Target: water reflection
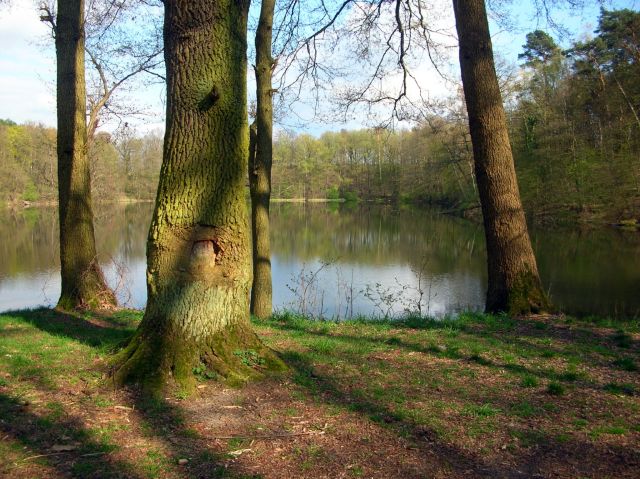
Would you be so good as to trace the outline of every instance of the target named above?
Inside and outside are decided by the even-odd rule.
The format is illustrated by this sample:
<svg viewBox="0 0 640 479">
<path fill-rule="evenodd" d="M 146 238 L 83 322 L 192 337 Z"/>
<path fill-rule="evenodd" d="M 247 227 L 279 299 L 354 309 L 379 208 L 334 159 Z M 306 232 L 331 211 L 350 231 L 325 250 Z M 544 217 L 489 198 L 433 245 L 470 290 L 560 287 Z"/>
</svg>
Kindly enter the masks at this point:
<svg viewBox="0 0 640 479">
<path fill-rule="evenodd" d="M 406 310 L 420 310 L 424 313 L 441 315 L 469 309 L 482 309 L 486 287 L 484 238 L 479 225 L 432 211 L 372 206 L 273 204 L 272 209 L 272 240 L 275 307 L 298 309 L 328 317 L 351 317 L 360 314 L 399 314 Z M 556 303 L 567 312 L 634 315 L 640 311 L 640 235 L 635 232 L 602 229 L 586 231 L 575 230 L 533 231 L 532 236 L 542 276 Z M 59 295 L 57 212 L 53 207 L 20 211 L 0 211 L 0 310 L 53 304 Z M 96 222 L 97 247 L 111 285 L 117 285 L 119 300 L 132 307 L 143 308 L 146 300 L 145 267 L 146 237 L 153 204 L 98 204 Z"/>
</svg>

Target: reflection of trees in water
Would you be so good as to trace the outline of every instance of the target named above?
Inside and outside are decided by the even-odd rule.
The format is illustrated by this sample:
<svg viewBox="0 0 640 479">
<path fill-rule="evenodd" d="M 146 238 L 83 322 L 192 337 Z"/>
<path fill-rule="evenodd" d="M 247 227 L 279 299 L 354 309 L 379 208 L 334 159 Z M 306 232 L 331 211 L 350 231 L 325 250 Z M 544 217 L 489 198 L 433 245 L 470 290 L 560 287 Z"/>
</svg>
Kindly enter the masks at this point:
<svg viewBox="0 0 640 479">
<path fill-rule="evenodd" d="M 153 203 L 143 203 L 121 204 L 101 204 L 96 209 L 100 212 L 96 216 L 96 238 L 99 255 L 106 259 L 113 258 L 120 254 L 122 260 L 128 262 L 134 259 L 140 259 L 145 257 L 147 236 L 153 210 Z"/>
<path fill-rule="evenodd" d="M 457 273 L 470 278 L 470 284 L 477 284 L 476 277 L 485 278 L 484 239 L 480 225 L 427 210 L 400 210 L 377 205 L 272 204 L 272 232 L 273 252 L 285 261 L 310 263 L 315 260 L 355 263 L 372 267 L 404 263 L 417 271 L 426 259 L 426 273 L 435 276 Z M 605 228 L 590 230 L 569 229 L 557 230 L 532 230 L 532 239 L 544 285 L 549 288 L 555 301 L 570 313 L 587 312 L 603 314 L 625 313 L 631 316 L 640 310 L 640 235 L 636 232 Z M 59 248 L 57 208 L 50 207 L 15 211 L 0 208 L 0 278 L 34 274 L 59 268 Z M 130 264 L 133 260 L 144 261 L 147 235 L 153 207 L 153 203 L 123 204 L 96 204 L 96 236 L 98 253 L 103 261 L 115 258 Z"/>
<path fill-rule="evenodd" d="M 426 260 L 426 267 L 431 274 L 449 273 L 461 269 L 482 275 L 484 268 L 484 239 L 480 227 L 472 223 L 426 210 L 400 210 L 389 207 L 363 205 L 355 208 L 341 207 L 337 209 L 321 205 L 275 204 L 272 208 L 272 233 L 273 251 L 285 258 L 296 257 L 303 261 L 315 259 L 334 260 L 370 265 L 386 265 L 391 263 L 408 264 L 415 269 L 420 269 Z"/>
<path fill-rule="evenodd" d="M 624 231 L 612 228 L 582 230 L 578 229 L 567 229 L 548 231 L 533 231 L 532 240 L 537 257 L 543 283 L 550 290 L 555 302 L 566 311 L 576 314 L 593 313 L 609 315 L 640 315 L 640 235 L 633 231 Z"/>
<path fill-rule="evenodd" d="M 0 230 L 0 275 L 13 277 L 23 274 L 30 274 L 59 268 L 59 236 L 57 207 L 16 210 L 0 210 L 0 221 L 3 226 Z M 152 203 L 136 204 L 102 203 L 95 206 L 95 222 L 97 249 L 102 262 L 122 255 L 123 260 L 128 261 L 133 258 L 144 258 L 147 233 L 153 207 Z"/>
<path fill-rule="evenodd" d="M 21 210 L 17 211 L 0 209 L 0 258 L 0 276 L 16 276 L 26 272 L 31 272 L 59 268 L 59 246 L 57 208 L 40 208 Z"/>
</svg>

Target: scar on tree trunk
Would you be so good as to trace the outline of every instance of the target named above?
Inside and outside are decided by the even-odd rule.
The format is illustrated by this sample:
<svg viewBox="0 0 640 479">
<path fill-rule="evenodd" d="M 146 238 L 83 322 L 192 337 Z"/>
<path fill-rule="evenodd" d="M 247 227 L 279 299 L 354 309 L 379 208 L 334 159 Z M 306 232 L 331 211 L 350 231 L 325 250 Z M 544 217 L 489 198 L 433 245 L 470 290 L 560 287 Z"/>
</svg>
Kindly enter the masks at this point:
<svg viewBox="0 0 640 479">
<path fill-rule="evenodd" d="M 148 301 L 143 319 L 130 343 L 114 357 L 113 384 L 136 383 L 154 395 L 175 387 L 191 392 L 199 380 L 218 379 L 234 385 L 287 368 L 275 352 L 263 344 L 251 327 L 249 309 L 249 291 L 251 284 L 251 257 L 247 207 L 244 194 L 248 167 L 248 139 L 246 80 L 246 30 L 249 2 L 230 0 L 165 0 L 164 50 L 167 73 L 167 124 L 164 141 L 163 160 L 155 206 L 147 243 L 147 281 Z"/>
</svg>

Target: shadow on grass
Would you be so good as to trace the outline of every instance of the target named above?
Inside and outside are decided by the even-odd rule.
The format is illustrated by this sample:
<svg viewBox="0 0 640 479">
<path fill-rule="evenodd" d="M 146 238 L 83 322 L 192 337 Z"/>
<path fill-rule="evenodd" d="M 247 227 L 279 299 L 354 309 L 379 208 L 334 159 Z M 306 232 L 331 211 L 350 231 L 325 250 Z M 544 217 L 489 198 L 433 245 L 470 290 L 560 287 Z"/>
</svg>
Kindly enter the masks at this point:
<svg viewBox="0 0 640 479">
<path fill-rule="evenodd" d="M 438 432 L 417 422 L 409 415 L 395 410 L 392 404 L 354 390 L 337 378 L 315 369 L 311 358 L 297 352 L 286 352 L 284 358 L 292 368 L 297 383 L 312 392 L 319 393 L 324 402 L 346 408 L 395 431 L 398 435 L 415 443 L 417 447 L 440 465 L 440 470 L 452 471 L 451 477 L 533 477 L 541 471 L 548 475 L 552 475 L 554 467 L 571 467 L 573 471 L 583 471 L 587 475 L 598 469 L 608 474 L 615 470 L 619 477 L 628 476 L 639 461 L 637 452 L 621 450 L 615 447 L 607 450 L 579 440 L 563 442 L 546 434 L 524 430 L 515 432 L 534 445 L 518 451 L 515 457 L 518 465 L 489 462 L 480 450 L 472 451 L 457 446 L 439 436 Z M 39 417 L 21 406 L 17 397 L 0 396 L 0 431 L 28 446 L 36 453 L 48 454 L 52 442 L 62 430 L 83 444 L 79 450 L 46 459 L 64 477 L 88 477 L 87 471 L 101 471 L 96 477 L 138 477 L 130 464 L 110 460 L 107 452 L 110 445 L 92 439 L 83 426 L 73 419 L 50 419 Z M 187 429 L 180 407 L 165 401 L 152 401 L 133 392 L 129 397 L 136 413 L 145 423 L 148 436 L 161 441 L 169 452 L 167 460 L 175 466 L 177 459 L 185 458 L 190 460 L 180 471 L 181 477 L 252 477 L 243 473 L 241 465 L 224 468 L 224 457 L 207 446 L 207 440 Z M 133 328 L 109 327 L 107 317 L 99 324 L 89 323 L 81 318 L 47 310 L 8 313 L 49 334 L 71 338 L 96 348 L 106 349 L 115 348 L 132 333 Z M 337 334 L 336 339 L 369 342 L 437 355 L 458 354 L 453 359 L 471 359 L 456 351 L 442 352 L 395 337 L 390 344 L 382 339 Z M 326 336 L 323 332 L 310 330 L 302 324 L 279 324 L 268 323 L 283 330 L 298 330 L 308 335 Z M 343 359 L 358 361 L 356 354 L 335 353 Z M 494 331 L 487 333 L 464 330 L 466 334 L 499 334 Z M 483 366 L 505 368 L 501 365 L 477 363 Z M 437 328 L 437 324 L 432 323 L 424 327 Z M 39 424 L 35 433 L 32 424 Z M 45 386 L 37 384 L 42 392 Z M 509 337 L 500 339 L 506 343 Z M 88 457 L 81 454 L 97 454 Z M 581 461 L 586 454 L 589 458 Z"/>
<path fill-rule="evenodd" d="M 79 315 L 57 311 L 52 309 L 42 308 L 31 310 L 8 311 L 1 314 L 18 318 L 51 335 L 65 337 L 75 340 L 92 347 L 104 350 L 114 349 L 128 340 L 135 330 L 135 323 L 126 317 L 131 313 L 126 311 L 112 315 L 96 315 L 92 314 L 91 318 L 100 320 L 91 322 Z"/>
<path fill-rule="evenodd" d="M 478 455 L 461 449 L 440 439 L 437 432 L 417 423 L 403 415 L 395 412 L 385 405 L 343 388 L 339 382 L 326 375 L 318 374 L 314 369 L 312 363 L 301 354 L 294 352 L 283 353 L 283 357 L 294 371 L 296 383 L 314 393 L 320 393 L 323 400 L 334 405 L 340 406 L 363 415 L 377 423 L 393 429 L 402 437 L 412 440 L 418 448 L 426 452 L 435 453 L 437 460 L 454 473 L 454 477 L 504 477 L 505 469 L 487 463 Z"/>
<path fill-rule="evenodd" d="M 511 425 L 507 428 L 510 435 L 520 441 L 520 446 L 511 457 L 499 462 L 485 459 L 480 448 L 475 451 L 464 449 L 441 437 L 438 431 L 417 422 L 409 415 L 394 409 L 392 405 L 379 401 L 353 388 L 330 375 L 319 372 L 308 358 L 297 352 L 287 352 L 282 355 L 294 371 L 296 383 L 324 402 L 358 413 L 383 426 L 392 429 L 401 437 L 410 439 L 419 449 L 444 465 L 444 469 L 450 471 L 452 477 L 479 477 L 502 478 L 537 477 L 634 477 L 640 462 L 640 452 L 618 445 L 600 447 L 589 442 L 574 438 L 569 439 L 533 429 L 521 429 Z M 494 404 L 506 409 L 508 400 Z M 484 398 L 486 405 L 490 398 Z"/>
<path fill-rule="evenodd" d="M 183 413 L 180 408 L 164 400 L 151 399 L 132 391 L 131 398 L 136 410 L 147 426 L 152 437 L 161 438 L 171 453 L 175 465 L 180 458 L 189 460 L 183 467 L 186 478 L 231 479 L 259 479 L 260 475 L 255 475 L 242 470 L 241 464 L 230 465 L 224 461 L 225 455 L 217 452 L 206 446 L 208 439 L 204 438 L 185 426 L 185 421 Z"/>
<path fill-rule="evenodd" d="M 92 439 L 83 425 L 73 418 L 55 419 L 30 412 L 28 406 L 21 403 L 20 399 L 0 392 L 0 430 L 5 439 L 11 439 L 27 447 L 30 452 L 29 457 L 42 455 L 42 458 L 22 459 L 13 464 L 0 464 L 0 473 L 7 477 L 12 477 L 19 474 L 21 469 L 32 467 L 34 460 L 44 461 L 44 465 L 53 468 L 63 477 L 138 478 L 144 477 L 135 473 L 131 466 L 123 462 L 111 460 L 108 453 L 114 450 L 114 446 L 105 442 L 99 442 Z M 62 444 L 78 443 L 74 450 L 56 453 L 50 448 Z"/>
<path fill-rule="evenodd" d="M 573 438 L 569 439 L 561 435 L 557 436 L 530 429 L 512 429 L 511 435 L 518 438 L 523 447 L 517 457 L 517 469 L 519 477 L 598 477 L 635 478 L 640 464 L 640 453 L 628 447 L 617 445 L 606 445 L 599 447 L 589 442 Z"/>
<path fill-rule="evenodd" d="M 599 366 L 619 371 L 619 363 L 635 366 L 634 360 L 627 356 L 638 348 L 637 341 L 627 334 L 620 331 L 604 338 L 595 337 L 588 331 L 580 329 L 573 331 L 530 320 L 488 317 L 481 315 L 471 315 L 470 319 L 462 320 L 458 323 L 454 320 L 437 320 L 418 318 L 396 321 L 359 321 L 363 325 L 397 329 L 436 330 L 452 333 L 452 342 L 464 342 L 463 349 L 494 349 L 499 350 L 506 347 L 518 349 L 519 354 L 525 353 L 528 358 L 562 357 L 568 360 L 577 360 L 581 363 L 589 362 L 589 366 Z M 475 352 L 462 353 L 457 345 L 444 346 L 433 344 L 426 346 L 418 342 L 407 341 L 397 337 L 375 338 L 322 331 L 318 331 L 313 327 L 323 322 L 299 320 L 285 314 L 266 322 L 271 327 L 285 332 L 296 331 L 309 336 L 324 337 L 353 344 L 366 343 L 374 347 L 395 347 L 432 356 L 457 360 L 466 360 L 494 370 L 507 370 L 519 376 L 532 376 L 550 381 L 561 381 L 578 384 L 582 387 L 599 390 L 600 386 L 587 381 L 581 375 L 571 371 L 556 371 L 549 369 L 534 369 L 523 365 L 486 358 Z M 607 347 L 608 353 L 619 358 L 615 361 L 604 360 L 592 351 L 581 353 L 529 342 L 523 337 L 545 337 L 557 339 L 558 334 L 562 335 L 564 342 L 587 348 L 596 347 Z"/>
<path fill-rule="evenodd" d="M 135 478 L 150 477 L 165 477 L 160 469 L 170 470 L 170 477 L 203 478 L 251 478 L 256 476 L 242 472 L 240 464 L 227 467 L 224 456 L 206 445 L 207 440 L 187 429 L 180 408 L 164 400 L 152 400 L 130 389 L 125 392 L 133 411 L 143 422 L 143 436 L 160 441 L 168 452 L 161 455 L 146 458 L 155 461 L 150 465 L 155 471 L 139 473 L 140 465 L 111 459 L 122 446 L 97 440 L 80 420 L 71 416 L 61 403 L 55 414 L 40 415 L 30 410 L 30 406 L 23 404 L 19 394 L 5 384 L 0 393 L 0 434 L 26 447 L 33 452 L 27 456 L 44 456 L 40 458 L 22 459 L 11 465 L 0 463 L 0 473 L 11 477 L 30 465 L 32 460 L 42 461 L 42 465 L 52 468 L 63 477 Z M 86 320 L 79 316 L 47 309 L 6 312 L 2 315 L 31 325 L 49 335 L 78 341 L 103 353 L 115 350 L 133 334 L 138 313 L 125 312 L 114 317 L 92 315 Z M 27 386 L 40 393 L 49 394 L 63 393 L 49 377 L 47 371 L 34 367 L 33 373 L 16 375 L 22 387 Z M 74 450 L 53 453 L 52 445 L 74 442 Z M 186 464 L 178 466 L 178 459 L 188 459 Z M 0 342 L 4 336 L 5 330 L 0 330 Z M 8 330 L 13 336 L 15 331 Z"/>
<path fill-rule="evenodd" d="M 604 337 L 608 348 L 622 355 L 638 345 L 628 342 L 629 336 L 618 332 L 597 336 L 587 330 L 571 330 L 551 324 L 540 325 L 534 321 L 508 320 L 503 323 L 476 321 L 458 324 L 426 320 L 394 323 L 373 323 L 381 326 L 386 334 L 368 338 L 366 329 L 360 336 L 325 327 L 321 323 L 296 320 L 276 320 L 269 322 L 270 327 L 291 333 L 298 332 L 307 337 L 330 338 L 335 344 L 319 342 L 316 351 L 313 340 L 306 343 L 309 352 L 287 351 L 285 357 L 296 373 L 296 382 L 315 396 L 319 395 L 324 400 L 362 414 L 397 431 L 399 435 L 412 438 L 425 450 L 435 451 L 438 457 L 459 458 L 459 463 L 450 462 L 459 476 L 471 467 L 474 476 L 507 477 L 530 477 L 554 475 L 554 470 L 561 470 L 564 477 L 592 476 L 602 477 L 615 473 L 615 477 L 634 477 L 635 469 L 640 462 L 640 455 L 637 451 L 616 445 L 596 444 L 581 439 L 579 435 L 563 436 L 533 429 L 519 429 L 516 424 L 501 428 L 522 444 L 513 452 L 511 467 L 505 462 L 490 462 L 474 452 L 459 448 L 438 437 L 438 430 L 426 428 L 409 412 L 395 406 L 396 399 L 410 402 L 410 398 L 394 398 L 398 392 L 390 392 L 383 397 L 367 386 L 361 389 L 353 384 L 356 378 L 343 378 L 324 372 L 324 368 L 314 368 L 314 364 L 360 364 L 363 360 L 359 348 L 366 353 L 392 348 L 404 349 L 410 353 L 418 352 L 436 357 L 458 360 L 461 371 L 465 370 L 464 362 L 489 369 L 498 377 L 506 370 L 522 377 L 533 376 L 550 381 L 564 381 L 577 391 L 589 389 L 604 394 L 608 386 L 599 385 L 575 370 L 555 371 L 552 367 L 537 369 L 487 358 L 472 352 L 475 346 L 488 351 L 509 347 L 527 348 L 528 357 L 547 358 L 548 347 L 522 340 L 528 334 L 553 338 L 560 333 L 565 343 L 575 342 L 589 348 Z M 454 403 L 461 400 L 467 403 L 470 412 L 487 410 L 492 414 L 503 412 L 508 416 L 516 411 L 517 405 L 511 403 L 514 397 L 498 395 L 479 385 L 468 389 L 461 396 L 452 388 L 450 398 Z M 421 330 L 444 330 L 438 341 L 447 344 L 448 340 L 461 346 L 449 348 L 436 343 L 424 345 L 434 338 L 412 341 L 394 335 L 388 329 L 399 330 L 407 328 Z M 542 415 L 542 424 L 546 424 L 544 404 L 553 397 L 538 390 L 532 397 L 534 411 L 523 411 L 528 414 Z M 569 360 L 579 358 L 579 364 L 592 365 L 597 353 L 580 356 L 568 347 L 551 356 Z M 600 365 L 621 372 L 612 361 L 600 360 Z M 364 368 L 374 377 L 380 373 L 374 369 Z M 556 414 L 569 413 L 564 406 Z M 340 351 L 343 347 L 352 348 L 354 352 Z M 428 399 L 428 388 L 421 392 Z M 624 394 L 635 395 L 632 389 Z M 627 343 L 619 345 L 620 337 Z M 410 386 L 405 394 L 412 394 Z M 488 338 L 493 342 L 482 344 Z M 386 369 L 379 369 L 384 376 Z M 449 339 L 447 332 L 453 333 Z"/>
</svg>

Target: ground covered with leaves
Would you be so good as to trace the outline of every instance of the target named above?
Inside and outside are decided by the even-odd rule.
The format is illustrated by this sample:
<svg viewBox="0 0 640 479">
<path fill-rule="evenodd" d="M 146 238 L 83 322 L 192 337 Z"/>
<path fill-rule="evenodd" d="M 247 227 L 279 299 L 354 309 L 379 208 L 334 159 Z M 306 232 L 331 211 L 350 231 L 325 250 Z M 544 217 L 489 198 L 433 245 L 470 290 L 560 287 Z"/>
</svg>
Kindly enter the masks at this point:
<svg viewBox="0 0 640 479">
<path fill-rule="evenodd" d="M 202 368 L 193 371 L 200 379 L 197 395 L 187 396 L 179 391 L 161 400 L 150 400 L 132 390 L 113 390 L 108 381 L 108 357 L 128 340 L 142 314 L 125 310 L 109 315 L 71 315 L 43 309 L 0 314 L 0 476 L 15 478 L 117 477 L 130 478 L 308 478 L 541 477 L 636 478 L 640 467 L 640 340 L 638 321 L 616 322 L 554 318 L 515 319 L 481 315 L 463 315 L 453 320 L 355 321 L 344 323 L 309 321 L 286 313 L 254 324 L 259 334 L 289 364 L 291 372 L 237 389 L 225 387 Z M 261 360 L 249 351 L 236 352 L 259 369 Z"/>
</svg>

